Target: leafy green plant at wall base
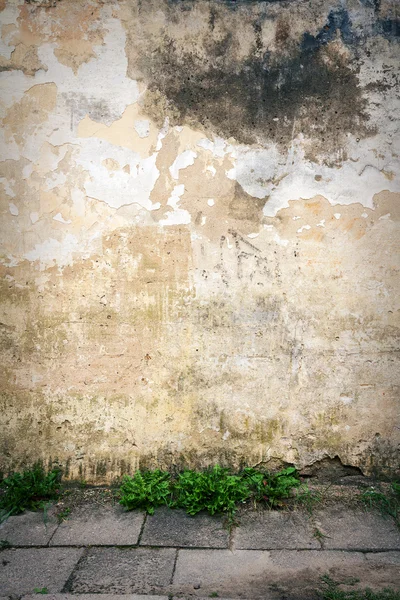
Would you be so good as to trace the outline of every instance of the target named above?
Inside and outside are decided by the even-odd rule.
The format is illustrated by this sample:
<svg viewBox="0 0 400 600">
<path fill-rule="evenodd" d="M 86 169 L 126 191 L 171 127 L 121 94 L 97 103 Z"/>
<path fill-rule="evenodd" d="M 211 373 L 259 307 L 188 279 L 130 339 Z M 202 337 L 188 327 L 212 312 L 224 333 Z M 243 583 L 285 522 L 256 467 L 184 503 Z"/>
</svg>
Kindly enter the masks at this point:
<svg viewBox="0 0 400 600">
<path fill-rule="evenodd" d="M 53 469 L 46 473 L 41 463 L 36 463 L 31 470 L 26 470 L 22 473 L 14 473 L 3 480 L 0 485 L 2 492 L 0 499 L 0 521 L 4 520 L 10 516 L 18 514 L 27 509 L 36 510 L 45 506 L 47 500 L 54 499 L 59 495 L 61 477 L 61 471 L 58 469 Z"/>
<path fill-rule="evenodd" d="M 203 471 L 186 470 L 181 473 L 173 481 L 168 473 L 157 470 L 144 472 L 138 471 L 133 477 L 125 476 L 120 490 L 120 503 L 129 510 L 141 508 L 152 514 L 157 506 L 166 505 L 172 508 L 183 508 L 189 515 L 194 515 L 203 510 L 213 515 L 217 513 L 225 513 L 232 517 L 236 510 L 238 505 L 250 499 L 274 507 L 279 506 L 284 498 L 290 497 L 292 489 L 300 484 L 296 469 L 291 467 L 274 474 L 250 468 L 244 469 L 240 474 L 233 474 L 226 468 L 217 465 Z"/>
<path fill-rule="evenodd" d="M 149 514 L 153 514 L 156 507 L 170 504 L 171 493 L 170 486 L 170 473 L 158 470 L 152 471 L 137 471 L 133 477 L 126 475 L 123 479 L 122 485 L 120 489 L 120 504 L 124 506 L 129 510 L 137 509 L 137 508 L 146 510 Z"/>
<path fill-rule="evenodd" d="M 216 465 L 212 468 L 203 472 L 198 472 L 187 470 L 180 474 L 174 487 L 175 506 L 185 509 L 188 514 L 193 515 L 202 510 L 206 510 L 212 515 L 216 513 L 225 513 L 233 514 L 236 508 L 236 504 L 245 501 L 249 496 L 250 492 L 248 486 L 241 476 L 233 475 L 229 474 L 229 470 Z"/>
<path fill-rule="evenodd" d="M 243 471 L 243 477 L 252 493 L 253 499 L 257 502 L 265 502 L 271 507 L 275 507 L 281 505 L 283 499 L 290 497 L 292 489 L 300 485 L 300 481 L 297 475 L 297 470 L 293 467 L 289 467 L 276 473 L 270 473 L 259 471 L 253 468 L 245 468 Z"/>
</svg>

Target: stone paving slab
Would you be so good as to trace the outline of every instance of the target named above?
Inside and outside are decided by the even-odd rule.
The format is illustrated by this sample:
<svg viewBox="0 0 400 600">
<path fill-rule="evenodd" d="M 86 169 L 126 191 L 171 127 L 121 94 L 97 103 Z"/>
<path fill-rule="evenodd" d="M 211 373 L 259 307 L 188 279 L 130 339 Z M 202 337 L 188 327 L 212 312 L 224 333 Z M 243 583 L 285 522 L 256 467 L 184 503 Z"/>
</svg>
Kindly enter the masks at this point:
<svg viewBox="0 0 400 600">
<path fill-rule="evenodd" d="M 144 528 L 141 540 L 141 544 L 159 546 L 166 546 L 216 548 L 228 548 L 229 542 L 229 531 L 224 527 L 222 518 L 212 517 L 204 513 L 199 513 L 194 517 L 187 515 L 184 511 L 162 508 L 157 510 L 153 516 L 148 516 Z"/>
<path fill-rule="evenodd" d="M 20 515 L 9 517 L 5 522 L 0 525 L 0 539 L 8 541 L 12 546 L 34 546 L 47 545 L 58 526 L 57 520 L 52 511 L 49 511 L 46 517 L 42 511 L 34 512 L 28 511 Z"/>
<path fill-rule="evenodd" d="M 297 551 L 273 551 L 239 550 L 232 553 L 228 550 L 179 550 L 172 588 L 173 593 L 182 593 L 197 596 L 208 596 L 217 592 L 219 597 L 235 597 L 269 600 L 279 600 L 283 597 L 296 600 L 317 598 L 316 591 L 321 585 L 320 577 L 326 573 L 334 579 L 342 581 L 356 577 L 360 580 L 360 587 L 398 587 L 400 582 L 398 565 L 381 563 L 380 569 L 371 569 L 372 564 L 360 552 L 349 552 L 313 550 Z"/>
<path fill-rule="evenodd" d="M 77 597 L 76 595 L 63 593 L 64 594 L 46 594 L 46 600 L 116 600 L 168 600 L 168 596 L 152 595 L 124 594 L 126 595 L 114 594 L 101 594 L 100 599 L 98 594 L 82 594 Z M 38 600 L 38 594 L 33 595 L 26 595 L 20 600 Z M 1 596 L 0 600 L 2 600 Z"/>
<path fill-rule="evenodd" d="M 50 543 L 51 546 L 68 545 L 137 545 L 139 536 L 144 519 L 144 513 L 137 511 L 127 512 L 120 506 L 110 506 L 102 507 L 91 503 L 74 510 L 63 523 L 61 523 Z"/>
<path fill-rule="evenodd" d="M 147 594 L 164 594 L 171 581 L 176 555 L 176 550 L 167 548 L 128 548 L 124 549 L 116 548 L 92 548 L 81 562 L 71 579 L 68 591 L 78 594 L 87 593 L 102 594 L 107 593 L 128 594 L 132 593 Z"/>
<path fill-rule="evenodd" d="M 384 564 L 399 565 L 399 587 L 400 585 L 400 552 L 394 551 L 386 551 L 388 552 L 366 553 L 365 555 L 367 560 L 376 564 Z"/>
<path fill-rule="evenodd" d="M 0 594 L 15 594 L 20 595 L 33 593 L 35 588 L 41 588 L 46 587 L 50 593 L 60 592 L 65 584 L 77 563 L 83 553 L 83 549 L 69 548 L 31 548 L 27 549 L 14 549 L 2 551 L 0 555 Z"/>
<path fill-rule="evenodd" d="M 400 550 L 400 530 L 391 518 L 384 518 L 376 512 L 346 509 L 335 507 L 315 512 L 315 525 L 325 537 L 321 539 L 325 549 L 333 549 L 360 550 L 364 551 L 373 550 Z"/>
<path fill-rule="evenodd" d="M 293 512 L 287 513 L 275 511 L 266 511 L 262 512 L 254 512 L 248 513 L 240 517 L 240 523 L 235 533 L 234 540 L 235 548 L 240 549 L 252 549 L 256 550 L 261 549 L 269 550 L 278 549 L 320 549 L 321 545 L 314 535 L 315 528 L 309 518 L 305 513 L 301 513 Z"/>
</svg>

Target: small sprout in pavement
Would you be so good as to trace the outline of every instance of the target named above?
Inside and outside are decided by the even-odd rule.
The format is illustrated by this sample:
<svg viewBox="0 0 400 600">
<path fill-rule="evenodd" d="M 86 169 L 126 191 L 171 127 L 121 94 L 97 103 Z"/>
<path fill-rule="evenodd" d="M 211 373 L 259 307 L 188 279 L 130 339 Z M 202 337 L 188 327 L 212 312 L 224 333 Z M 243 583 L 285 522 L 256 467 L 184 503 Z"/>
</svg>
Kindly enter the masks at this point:
<svg viewBox="0 0 400 600">
<path fill-rule="evenodd" d="M 59 523 L 63 522 L 63 521 L 67 520 L 71 512 L 71 509 L 69 508 L 65 508 L 58 512 L 57 517 Z"/>
<path fill-rule="evenodd" d="M 325 538 L 330 537 L 324 534 L 316 527 L 314 530 L 313 537 L 314 537 L 319 541 L 321 542 L 323 538 Z"/>
<path fill-rule="evenodd" d="M 218 593 L 217 592 L 213 592 L 208 596 L 211 598 L 215 598 L 219 597 Z"/>
<path fill-rule="evenodd" d="M 5 549 L 11 547 L 11 543 L 7 540 L 6 539 L 2 539 L 1 541 L 0 539 L 0 549 Z"/>
<path fill-rule="evenodd" d="M 34 588 L 34 593 L 37 594 L 48 594 L 48 588 L 46 587 L 42 587 L 44 588 Z"/>
</svg>

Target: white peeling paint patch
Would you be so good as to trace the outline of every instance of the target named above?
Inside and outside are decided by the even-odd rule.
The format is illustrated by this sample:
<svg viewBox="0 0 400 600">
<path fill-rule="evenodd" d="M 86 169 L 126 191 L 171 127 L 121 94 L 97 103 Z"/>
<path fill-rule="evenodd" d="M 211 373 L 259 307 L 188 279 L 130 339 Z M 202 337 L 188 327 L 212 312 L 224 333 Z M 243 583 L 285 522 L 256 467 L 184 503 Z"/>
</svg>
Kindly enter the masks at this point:
<svg viewBox="0 0 400 600">
<path fill-rule="evenodd" d="M 33 165 L 34 164 L 30 163 L 26 165 L 25 166 L 22 171 L 23 179 L 29 179 L 33 171 Z"/>
<path fill-rule="evenodd" d="M 303 230 L 307 230 L 311 229 L 311 226 L 309 225 L 305 225 L 303 226 L 297 230 L 297 233 L 302 233 Z"/>
<path fill-rule="evenodd" d="M 361 214 L 361 217 L 366 218 L 368 217 L 368 213 L 364 212 Z"/>
<path fill-rule="evenodd" d="M 82 256 L 82 246 L 74 235 L 68 233 L 61 242 L 53 238 L 51 238 L 40 244 L 36 244 L 34 249 L 24 254 L 22 257 L 32 262 L 39 261 L 41 270 L 43 270 L 47 267 L 55 265 L 62 266 L 70 265 L 72 262 L 73 253 L 78 253 Z"/>
<path fill-rule="evenodd" d="M 149 158 L 141 159 L 139 154 L 118 146 L 113 145 L 106 141 L 93 138 L 81 139 L 82 149 L 74 155 L 76 162 L 89 172 L 90 177 L 84 184 L 86 195 L 105 202 L 110 206 L 117 209 L 124 205 L 137 204 L 148 210 L 156 210 L 161 207 L 159 203 L 153 204 L 150 199 L 150 194 L 159 176 L 159 171 L 156 166 L 157 153 L 152 154 Z M 111 158 L 121 165 L 129 165 L 130 169 L 129 173 L 123 170 L 110 172 L 102 163 L 106 158 Z"/>
<path fill-rule="evenodd" d="M 65 220 L 59 211 L 53 218 L 53 220 L 57 221 L 64 224 L 70 224 L 71 222 L 71 220 Z"/>
<path fill-rule="evenodd" d="M 150 132 L 150 122 L 147 120 L 138 120 L 134 122 L 134 127 L 140 138 L 145 138 L 149 136 Z"/>
<path fill-rule="evenodd" d="M 337 220 L 340 219 L 341 215 L 341 213 L 334 213 L 335 220 L 336 218 Z"/>
<path fill-rule="evenodd" d="M 224 441 L 228 439 L 230 435 L 230 433 L 227 429 L 223 435 L 222 438 Z"/>
<path fill-rule="evenodd" d="M 295 216 L 291 218 L 294 220 L 298 220 L 302 217 L 299 216 Z"/>
<path fill-rule="evenodd" d="M 6 29 L 4 26 L 9 25 L 16 23 L 19 15 L 19 11 L 18 2 L 7 2 L 5 7 L 1 13 L 1 25 L 4 29 L 3 28 L 4 33 Z M 12 45 L 8 46 L 7 42 L 10 40 L 6 38 L 12 38 L 13 33 L 12 29 L 7 37 L 5 37 L 5 32 L 0 38 L 0 55 L 8 59 L 10 59 L 12 53 L 16 46 Z"/>
<path fill-rule="evenodd" d="M 325 227 L 325 219 L 323 219 L 315 226 L 320 227 Z"/>
<path fill-rule="evenodd" d="M 177 156 L 177 157 L 171 166 L 169 170 L 172 177 L 177 180 L 179 179 L 179 171 L 193 165 L 196 157 L 197 159 L 197 153 L 191 150 L 186 150 Z"/>
<path fill-rule="evenodd" d="M 284 247 L 285 247 L 289 244 L 289 240 L 283 239 L 277 234 L 279 233 L 275 233 L 274 237 L 274 241 L 280 245 Z"/>
<path fill-rule="evenodd" d="M 191 218 L 190 213 L 186 210 L 179 208 L 180 197 L 184 194 L 185 189 L 183 184 L 175 186 L 173 191 L 166 204 L 174 209 L 167 214 L 167 218 L 160 221 L 160 225 L 171 225 L 188 224 L 191 222 Z"/>
<path fill-rule="evenodd" d="M 390 220 L 390 215 L 391 217 L 390 213 L 388 213 L 384 215 L 380 217 L 379 216 L 379 220 Z"/>
<path fill-rule="evenodd" d="M 206 167 L 206 171 L 211 173 L 213 177 L 214 175 L 215 177 L 216 171 L 216 170 L 214 166 L 210 165 Z"/>
<path fill-rule="evenodd" d="M 31 212 L 30 215 L 30 219 L 33 225 L 34 224 L 39 220 L 39 214 L 36 212 Z"/>
<path fill-rule="evenodd" d="M 207 202 L 208 206 L 212 207 L 213 205 L 214 207 L 215 203 L 214 199 L 210 198 L 212 199 L 208 199 Z"/>
<path fill-rule="evenodd" d="M 373 208 L 373 196 L 383 189 L 394 192 L 400 191 L 400 176 L 389 182 L 383 173 L 384 169 L 372 166 L 368 168 L 360 169 L 364 156 L 360 156 L 357 163 L 350 160 L 343 163 L 340 169 L 330 168 L 305 161 L 299 151 L 294 157 L 294 161 L 286 161 L 285 167 L 275 164 L 277 185 L 269 187 L 267 183 L 266 190 L 269 194 L 269 198 L 264 208 L 264 215 L 273 217 L 281 209 L 289 206 L 289 200 L 304 198 L 311 198 L 321 193 L 321 186 L 315 179 L 315 173 L 322 173 L 324 181 L 323 195 L 333 205 L 339 204 L 344 205 L 349 205 L 353 203 L 359 203 L 368 208 Z M 396 172 L 400 174 L 400 163 L 398 163 Z M 369 156 L 364 160 L 375 160 Z"/>
<path fill-rule="evenodd" d="M 180 198 L 184 193 L 184 184 L 180 184 L 180 185 L 175 186 L 173 191 L 167 202 L 167 204 L 177 210 L 180 199 Z"/>
<path fill-rule="evenodd" d="M 197 145 L 211 152 L 215 157 L 223 158 L 229 150 L 230 146 L 227 145 L 226 141 L 222 138 L 218 137 L 214 137 L 213 141 L 207 138 L 204 138 L 198 141 Z"/>
<path fill-rule="evenodd" d="M 9 203 L 9 208 L 10 212 L 13 216 L 17 216 L 19 215 L 19 211 L 17 206 L 13 203 Z"/>
<path fill-rule="evenodd" d="M 50 190 L 55 188 L 56 187 L 64 185 L 66 181 L 66 174 L 62 172 L 52 172 L 51 174 L 46 180 L 47 189 Z"/>
<path fill-rule="evenodd" d="M 201 218 L 201 224 L 203 227 L 206 223 L 207 219 L 207 217 L 203 215 Z"/>
<path fill-rule="evenodd" d="M 13 190 L 11 186 L 11 183 L 15 183 L 15 179 L 10 181 L 5 178 L 0 178 L 0 183 L 3 185 L 6 195 L 12 198 L 14 198 L 16 195 Z"/>
<path fill-rule="evenodd" d="M 253 233 L 251 233 L 247 235 L 248 238 L 253 239 L 259 236 L 259 233 L 255 232 Z"/>
<path fill-rule="evenodd" d="M 265 149 L 249 149 L 242 146 L 235 149 L 232 155 L 235 159 L 235 166 L 226 173 L 228 178 L 236 180 L 247 193 L 254 197 L 261 199 L 269 195 L 274 185 L 273 180 L 276 175 L 280 157 L 279 153 L 275 146 Z"/>
<path fill-rule="evenodd" d="M 190 213 L 186 210 L 178 208 L 173 211 L 169 212 L 166 219 L 163 219 L 159 222 L 161 226 L 190 224 L 191 220 Z"/>
<path fill-rule="evenodd" d="M 346 395 L 341 395 L 340 397 L 340 401 L 344 404 L 346 405 L 351 404 L 354 400 L 354 398 Z"/>
</svg>

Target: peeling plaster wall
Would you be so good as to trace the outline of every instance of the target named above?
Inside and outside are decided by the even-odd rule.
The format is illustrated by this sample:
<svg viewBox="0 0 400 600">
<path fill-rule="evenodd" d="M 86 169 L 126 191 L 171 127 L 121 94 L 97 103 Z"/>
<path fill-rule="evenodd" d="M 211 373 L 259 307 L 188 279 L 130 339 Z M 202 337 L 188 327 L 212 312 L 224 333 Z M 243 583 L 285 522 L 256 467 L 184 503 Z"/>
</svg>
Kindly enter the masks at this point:
<svg viewBox="0 0 400 600">
<path fill-rule="evenodd" d="M 40 459 L 63 464 L 69 475 L 100 483 L 141 466 L 206 465 L 217 461 L 231 465 L 290 462 L 302 467 L 330 455 L 369 473 L 393 473 L 399 465 L 400 419 L 399 388 L 399 219 L 400 215 L 399 60 L 400 9 L 396 0 L 124 0 L 2 0 L 0 57 L 2 138 L 0 143 L 1 237 L 1 468 L 5 471 Z"/>
</svg>

